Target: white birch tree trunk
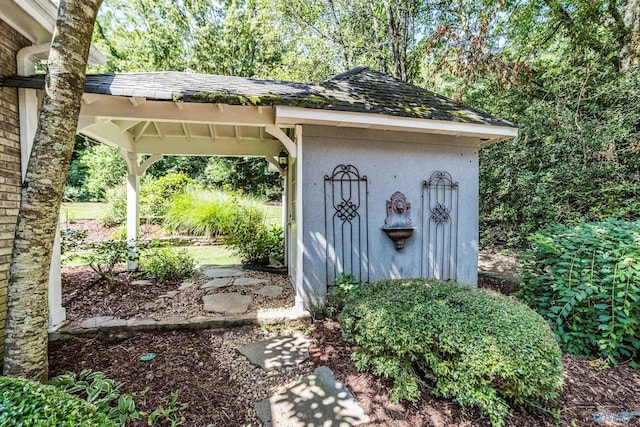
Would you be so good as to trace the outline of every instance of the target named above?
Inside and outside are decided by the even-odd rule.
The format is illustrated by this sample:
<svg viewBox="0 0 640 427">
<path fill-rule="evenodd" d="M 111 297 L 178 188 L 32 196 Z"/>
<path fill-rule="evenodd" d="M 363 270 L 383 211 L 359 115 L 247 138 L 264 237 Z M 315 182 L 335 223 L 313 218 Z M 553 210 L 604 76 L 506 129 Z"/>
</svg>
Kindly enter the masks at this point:
<svg viewBox="0 0 640 427">
<path fill-rule="evenodd" d="M 21 202 L 10 269 L 8 290 L 4 369 L 6 375 L 24 377 L 43 382 L 48 380 L 48 279 L 49 267 L 64 186 L 73 150 L 86 74 L 86 68 L 93 29 L 97 13 L 102 0 L 60 0 L 60 4 L 49 57 L 44 98 L 39 117 L 39 122 L 21 193 Z"/>
</svg>

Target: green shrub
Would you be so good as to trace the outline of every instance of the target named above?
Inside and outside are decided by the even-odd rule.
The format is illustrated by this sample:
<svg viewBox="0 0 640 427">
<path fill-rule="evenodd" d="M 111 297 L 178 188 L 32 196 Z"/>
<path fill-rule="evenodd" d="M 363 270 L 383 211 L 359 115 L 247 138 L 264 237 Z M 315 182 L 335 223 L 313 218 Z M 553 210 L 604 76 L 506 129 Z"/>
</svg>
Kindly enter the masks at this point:
<svg viewBox="0 0 640 427">
<path fill-rule="evenodd" d="M 280 261 L 284 260 L 284 232 L 281 226 L 274 224 L 264 224 L 264 215 L 253 216 L 254 212 L 248 211 L 245 214 L 238 217 L 228 238 L 227 243 L 235 254 L 239 256 L 244 263 L 268 265 L 270 256 Z"/>
<path fill-rule="evenodd" d="M 356 280 L 356 278 L 352 275 L 348 275 L 343 273 L 333 281 L 328 290 L 326 306 L 325 307 L 325 311 L 328 317 L 335 318 L 343 309 L 345 303 L 350 295 L 357 290 L 357 288 L 364 285 L 364 283 Z"/>
<path fill-rule="evenodd" d="M 115 291 L 115 278 L 116 274 L 115 267 L 120 264 L 125 264 L 128 260 L 128 246 L 126 241 L 107 240 L 94 244 L 86 256 L 87 261 L 92 270 L 94 270 L 107 285 L 109 292 Z"/>
<path fill-rule="evenodd" d="M 148 178 L 143 181 L 141 185 L 141 215 L 145 218 L 153 222 L 157 222 L 165 216 L 168 204 L 174 196 L 183 193 L 190 187 L 196 187 L 198 182 L 190 178 L 185 174 L 179 171 L 178 173 L 170 173 L 156 179 Z"/>
<path fill-rule="evenodd" d="M 16 378 L 0 377 L 0 426 L 31 427 L 47 427 L 51 426 L 64 427 L 106 427 L 119 425 L 111 420 L 94 405 L 49 385 L 42 385 L 24 379 Z"/>
<path fill-rule="evenodd" d="M 200 190 L 190 190 L 183 194 L 175 196 L 168 205 L 164 225 L 168 230 L 180 231 L 195 235 L 205 235 L 210 236 L 229 235 L 235 227 L 243 222 L 264 221 L 265 213 L 259 201 L 249 197 L 244 197 L 236 193 L 229 193 L 217 190 L 208 191 Z"/>
<path fill-rule="evenodd" d="M 124 223 L 126 219 L 127 207 L 127 195 L 126 186 L 123 184 L 108 189 L 105 192 L 104 198 L 107 205 L 105 212 L 101 220 L 102 224 L 106 226 L 110 226 Z"/>
<path fill-rule="evenodd" d="M 637 360 L 640 338 L 640 221 L 628 222 L 611 219 L 605 222 L 583 223 L 570 227 L 556 225 L 546 228 L 530 237 L 532 248 L 523 254 L 523 281 L 521 285 L 520 297 L 549 320 L 563 349 L 572 354 L 585 357 L 591 355 L 606 357 L 614 363 L 633 358 Z"/>
<path fill-rule="evenodd" d="M 359 370 L 370 369 L 373 374 L 394 379 L 393 395 L 395 400 L 405 399 L 411 402 L 417 402 L 427 385 L 433 394 L 453 399 L 462 405 L 478 407 L 496 427 L 502 425 L 509 411 L 509 404 L 537 406 L 544 401 L 554 400 L 562 383 L 561 352 L 551 330 L 542 317 L 524 305 L 511 298 L 487 291 L 453 283 L 419 280 L 404 281 L 386 281 L 354 287 L 347 297 L 340 317 L 345 340 L 360 346 L 353 356 Z"/>
<path fill-rule="evenodd" d="M 85 369 L 78 375 L 72 372 L 67 373 L 56 377 L 50 380 L 51 385 L 63 391 L 80 397 L 96 407 L 98 411 L 106 415 L 107 419 L 121 426 L 127 425 L 128 422 L 134 419 L 141 419 L 135 408 L 135 402 L 133 397 L 121 394 L 120 390 L 123 384 L 117 381 L 107 378 L 104 373 Z"/>
<path fill-rule="evenodd" d="M 186 250 L 176 250 L 172 248 L 164 247 L 166 248 L 152 248 L 142 251 L 140 258 L 139 268 L 147 278 L 158 284 L 163 284 L 167 282 L 180 280 L 194 276 L 195 261 L 192 255 Z"/>
<path fill-rule="evenodd" d="M 164 217 L 169 203 L 175 196 L 183 193 L 189 188 L 198 188 L 198 183 L 183 173 L 171 173 L 161 177 L 157 178 L 147 175 L 143 178 L 140 184 L 140 212 L 141 218 L 144 218 L 151 222 L 157 222 Z M 126 212 L 127 198 L 126 185 L 122 184 L 106 190 L 104 197 L 107 203 L 107 209 L 102 221 L 105 225 L 122 224 L 126 219 Z"/>
</svg>

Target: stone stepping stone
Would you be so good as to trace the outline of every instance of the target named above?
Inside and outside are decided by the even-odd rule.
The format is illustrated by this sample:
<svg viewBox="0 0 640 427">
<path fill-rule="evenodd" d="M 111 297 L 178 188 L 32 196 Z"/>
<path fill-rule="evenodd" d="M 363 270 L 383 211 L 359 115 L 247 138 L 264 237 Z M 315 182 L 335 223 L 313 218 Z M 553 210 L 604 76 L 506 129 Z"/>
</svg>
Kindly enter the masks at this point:
<svg viewBox="0 0 640 427">
<path fill-rule="evenodd" d="M 254 294 L 269 297 L 274 297 L 272 298 L 278 297 L 282 294 L 283 288 L 279 286 L 273 285 L 271 286 L 267 286 L 263 288 L 257 290 L 253 292 Z"/>
<path fill-rule="evenodd" d="M 283 337 L 277 337 L 253 343 L 243 346 L 238 349 L 241 354 L 248 358 L 250 362 L 261 367 L 266 370 L 276 369 L 285 366 L 296 366 L 309 358 L 309 352 L 310 340 L 301 336 L 285 336 Z"/>
<path fill-rule="evenodd" d="M 152 282 L 153 281 L 141 279 L 143 280 L 135 280 L 131 282 L 131 285 L 134 286 L 151 286 L 155 284 Z"/>
<path fill-rule="evenodd" d="M 332 371 L 325 367 L 317 367 L 311 375 L 306 377 L 283 392 L 255 403 L 256 414 L 263 422 L 266 427 L 283 427 L 338 426 L 343 427 L 354 426 L 369 422 L 369 419 L 349 391 L 342 383 L 335 381 Z"/>
<path fill-rule="evenodd" d="M 231 278 L 216 278 L 214 279 L 209 281 L 203 284 L 200 288 L 203 289 L 213 289 L 224 288 L 230 286 L 231 286 L 233 279 Z"/>
<path fill-rule="evenodd" d="M 194 283 L 192 282 L 182 282 L 178 289 L 179 291 L 183 291 L 190 288 L 194 286 Z"/>
<path fill-rule="evenodd" d="M 212 278 L 234 277 L 241 276 L 244 274 L 241 270 L 233 268 L 206 268 L 202 273 L 206 276 Z"/>
<path fill-rule="evenodd" d="M 233 280 L 233 285 L 236 286 L 245 286 L 262 284 L 267 283 L 267 280 L 254 278 L 249 278 L 241 277 Z"/>
<path fill-rule="evenodd" d="M 245 313 L 248 309 L 253 299 L 250 295 L 243 295 L 239 293 L 217 293 L 203 296 L 204 310 L 208 312 L 214 312 L 232 314 L 238 314 Z"/>
<path fill-rule="evenodd" d="M 79 324 L 80 328 L 95 328 L 107 322 L 115 319 L 115 317 L 111 316 L 97 316 L 85 320 L 81 323 Z"/>
</svg>

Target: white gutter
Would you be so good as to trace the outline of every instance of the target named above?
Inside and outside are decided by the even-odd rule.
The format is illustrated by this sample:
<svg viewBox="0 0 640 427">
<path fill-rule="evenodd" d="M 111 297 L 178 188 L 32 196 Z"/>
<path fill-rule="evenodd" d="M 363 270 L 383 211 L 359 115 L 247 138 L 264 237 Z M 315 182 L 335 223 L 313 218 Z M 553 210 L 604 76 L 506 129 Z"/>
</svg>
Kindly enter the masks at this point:
<svg viewBox="0 0 640 427">
<path fill-rule="evenodd" d="M 276 106 L 276 125 L 292 125 L 307 124 L 376 129 L 441 134 L 483 139 L 481 146 L 518 136 L 518 129 L 506 126 L 497 126 L 439 120 L 433 120 L 393 116 L 381 114 L 347 112 L 283 106 Z"/>
</svg>

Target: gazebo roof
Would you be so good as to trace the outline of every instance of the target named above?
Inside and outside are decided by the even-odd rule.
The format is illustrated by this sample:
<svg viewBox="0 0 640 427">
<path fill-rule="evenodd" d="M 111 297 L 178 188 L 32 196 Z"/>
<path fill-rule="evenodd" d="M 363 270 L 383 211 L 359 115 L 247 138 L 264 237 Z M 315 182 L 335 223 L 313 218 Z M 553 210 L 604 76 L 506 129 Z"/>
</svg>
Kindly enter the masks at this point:
<svg viewBox="0 0 640 427">
<path fill-rule="evenodd" d="M 85 93 L 130 97 L 142 97 L 148 100 L 194 103 L 207 103 L 252 106 L 287 106 L 358 113 L 370 113 L 411 118 L 515 128 L 514 124 L 425 89 L 402 81 L 382 73 L 360 66 L 320 83 L 304 83 L 179 72 L 148 72 L 87 75 Z M 44 75 L 27 77 L 9 77 L 3 82 L 3 86 L 44 89 Z"/>
</svg>

